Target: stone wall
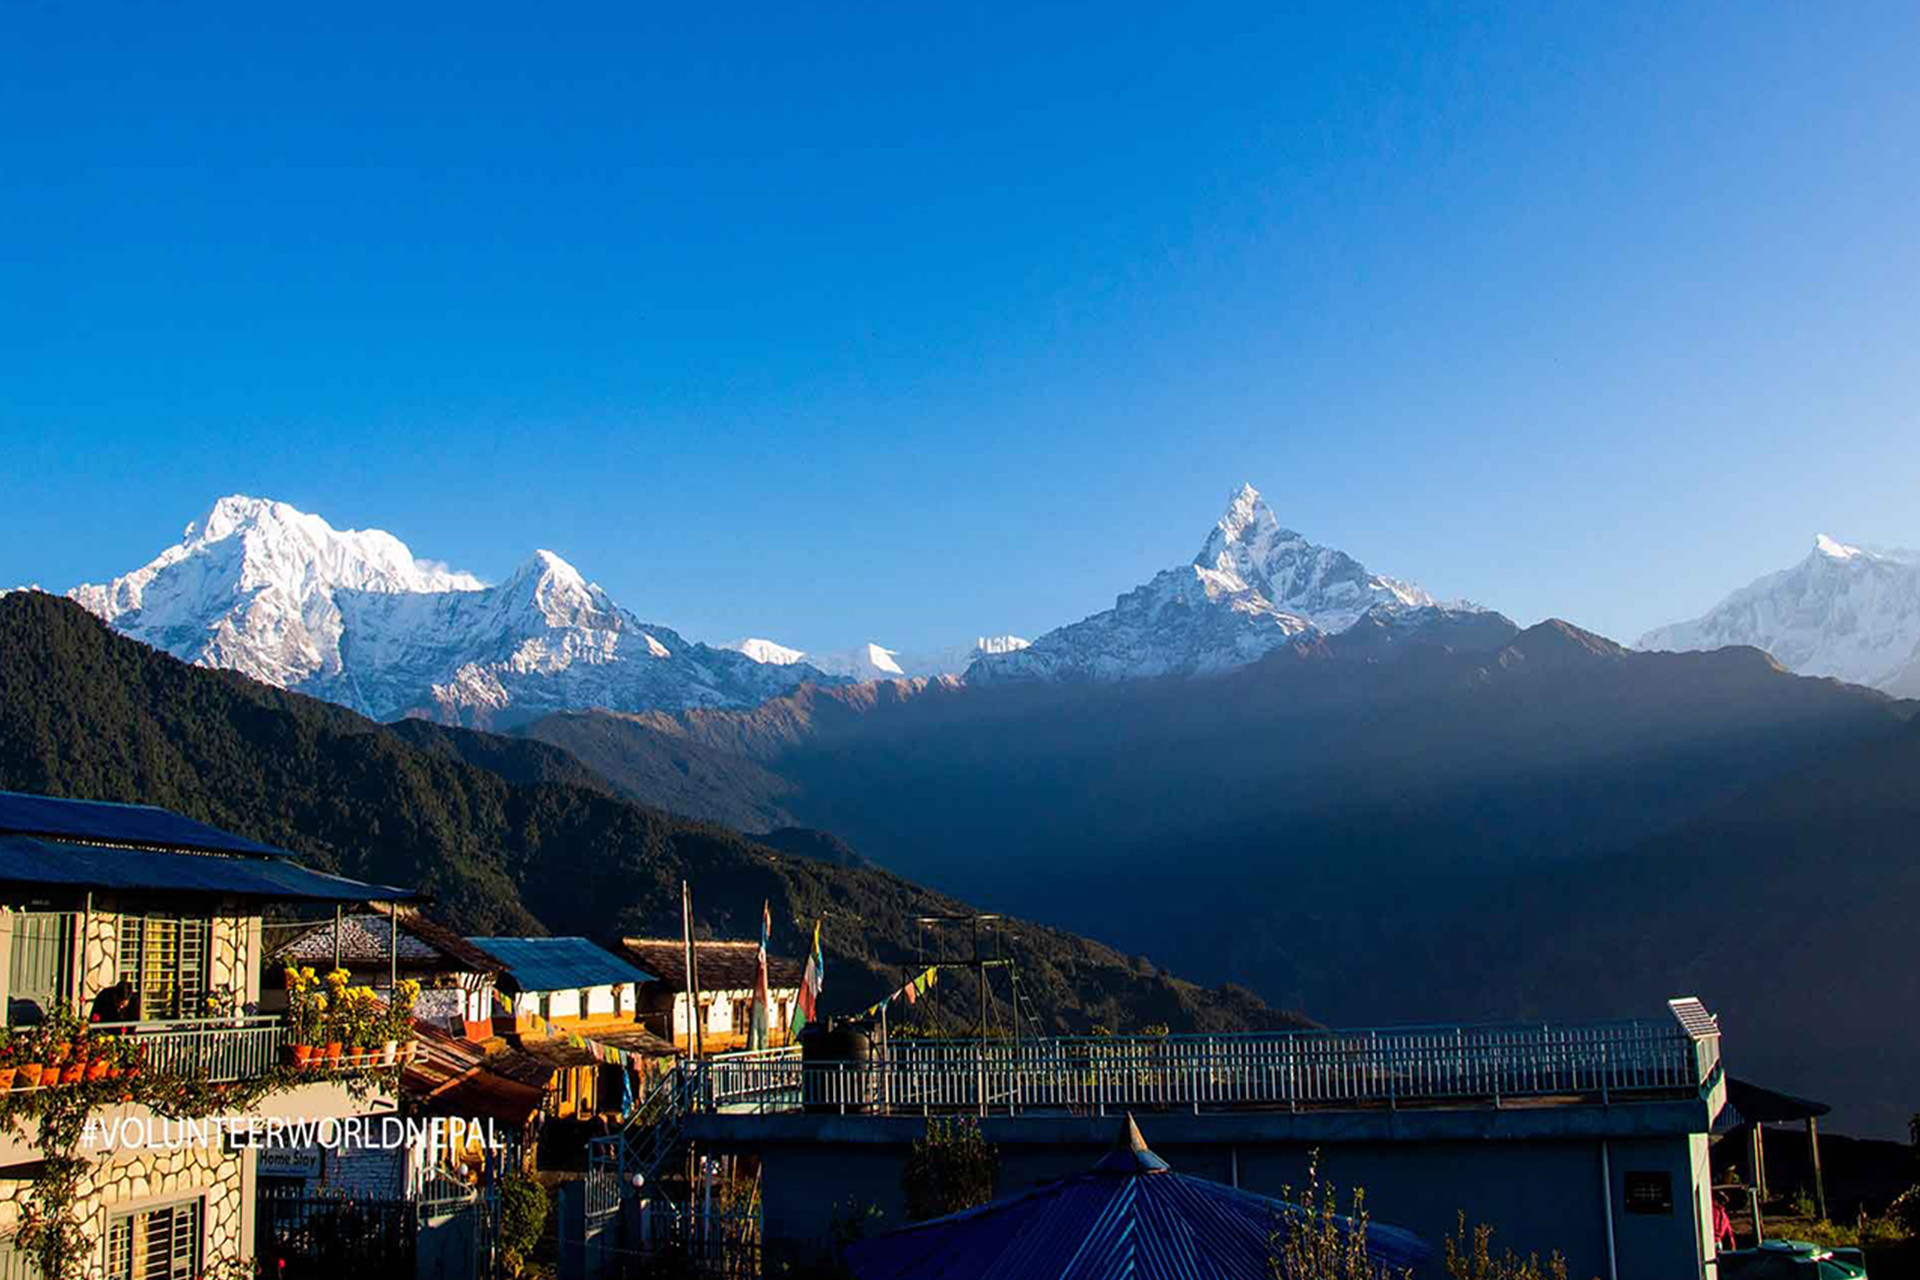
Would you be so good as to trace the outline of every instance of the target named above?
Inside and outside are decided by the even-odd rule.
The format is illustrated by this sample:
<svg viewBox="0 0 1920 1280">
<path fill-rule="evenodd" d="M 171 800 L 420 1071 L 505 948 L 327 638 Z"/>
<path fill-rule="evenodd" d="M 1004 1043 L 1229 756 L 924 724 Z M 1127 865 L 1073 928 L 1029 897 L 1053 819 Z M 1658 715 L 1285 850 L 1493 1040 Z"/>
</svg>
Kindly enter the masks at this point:
<svg viewBox="0 0 1920 1280">
<path fill-rule="evenodd" d="M 260 994 L 261 921 L 258 916 L 211 915 L 208 954 L 208 992 L 227 996 L 235 1013 L 258 1002 Z M 98 909 L 86 916 L 81 949 L 79 1005 L 84 1012 L 102 989 L 120 981 L 119 948 L 121 914 L 115 911 Z"/>
<path fill-rule="evenodd" d="M 169 1205 L 199 1197 L 202 1201 L 202 1264 L 251 1257 L 252 1247 L 243 1218 L 246 1154 L 210 1146 L 124 1153 L 94 1163 L 81 1177 L 77 1209 L 95 1251 L 87 1272 L 89 1276 L 104 1275 L 107 1231 L 112 1220 L 122 1214 Z M 10 1238 L 19 1225 L 23 1202 L 31 1195 L 30 1180 L 0 1180 L 0 1238 Z"/>
</svg>

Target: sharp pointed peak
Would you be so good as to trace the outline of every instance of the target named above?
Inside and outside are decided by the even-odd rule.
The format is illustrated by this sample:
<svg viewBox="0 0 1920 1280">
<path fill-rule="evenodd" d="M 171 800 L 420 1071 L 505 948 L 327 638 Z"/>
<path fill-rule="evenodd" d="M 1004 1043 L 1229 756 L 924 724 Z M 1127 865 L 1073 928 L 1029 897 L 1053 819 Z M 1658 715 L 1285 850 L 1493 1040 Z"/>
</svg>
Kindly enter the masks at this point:
<svg viewBox="0 0 1920 1280">
<path fill-rule="evenodd" d="M 1868 554 L 1862 548 L 1841 542 L 1822 532 L 1816 536 L 1814 544 L 1814 553 L 1835 560 L 1846 561 Z"/>
</svg>

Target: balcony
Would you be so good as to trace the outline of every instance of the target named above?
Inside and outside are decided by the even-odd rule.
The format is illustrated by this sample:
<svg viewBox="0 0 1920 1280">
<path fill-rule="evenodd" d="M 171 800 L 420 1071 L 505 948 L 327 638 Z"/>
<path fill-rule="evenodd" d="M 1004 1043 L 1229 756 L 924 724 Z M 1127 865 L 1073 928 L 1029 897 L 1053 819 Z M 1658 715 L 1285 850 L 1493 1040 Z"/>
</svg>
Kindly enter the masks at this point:
<svg viewBox="0 0 1920 1280">
<path fill-rule="evenodd" d="M 144 1067 L 158 1074 L 187 1077 L 215 1084 L 257 1079 L 279 1063 L 286 1026 L 279 1016 L 229 1016 L 194 1020 L 93 1024 L 93 1031 L 130 1036 L 141 1048 Z"/>
<path fill-rule="evenodd" d="M 1513 1105 L 1701 1096 L 1719 1082 L 1717 1034 L 1694 1036 L 1673 1021 L 1566 1025 L 1423 1027 L 1159 1037 L 1073 1037 L 1007 1042 L 902 1041 L 861 1062 L 804 1063 L 792 1049 L 722 1056 L 682 1068 L 698 1074 L 700 1108 L 720 1112 L 819 1111 L 866 1114 L 936 1113 L 1105 1115 L 1109 1110 L 1282 1111 Z"/>
</svg>

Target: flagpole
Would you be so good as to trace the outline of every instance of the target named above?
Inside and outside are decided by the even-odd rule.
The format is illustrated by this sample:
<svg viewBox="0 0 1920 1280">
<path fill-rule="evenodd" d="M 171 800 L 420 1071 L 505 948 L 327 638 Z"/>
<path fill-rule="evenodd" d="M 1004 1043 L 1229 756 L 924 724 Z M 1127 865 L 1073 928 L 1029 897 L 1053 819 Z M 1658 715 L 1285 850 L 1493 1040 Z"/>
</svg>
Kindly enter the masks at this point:
<svg viewBox="0 0 1920 1280">
<path fill-rule="evenodd" d="M 697 1016 L 698 1007 L 694 983 L 694 966 L 691 930 L 691 892 L 689 882 L 683 879 L 683 926 L 684 972 L 687 1002 L 687 1045 L 689 1056 L 699 1057 Z"/>
</svg>

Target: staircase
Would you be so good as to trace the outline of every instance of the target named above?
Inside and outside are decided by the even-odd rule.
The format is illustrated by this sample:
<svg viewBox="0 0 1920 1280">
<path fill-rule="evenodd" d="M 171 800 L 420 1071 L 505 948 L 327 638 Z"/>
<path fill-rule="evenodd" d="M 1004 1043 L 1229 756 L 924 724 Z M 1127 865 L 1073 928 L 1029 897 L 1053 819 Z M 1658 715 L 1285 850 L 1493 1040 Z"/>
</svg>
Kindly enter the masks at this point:
<svg viewBox="0 0 1920 1280">
<path fill-rule="evenodd" d="M 684 1118 L 699 1105 L 704 1075 L 695 1064 L 683 1061 L 662 1077 L 615 1134 L 588 1142 L 589 1170 L 616 1174 L 622 1188 L 633 1186 L 636 1175 L 651 1186 L 659 1172 L 684 1148 Z"/>
</svg>

